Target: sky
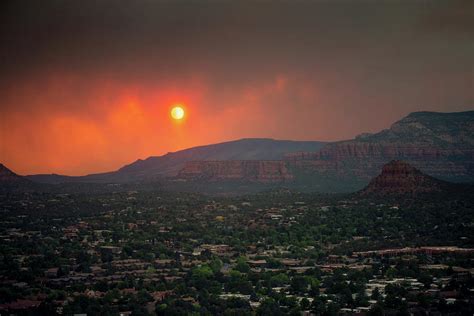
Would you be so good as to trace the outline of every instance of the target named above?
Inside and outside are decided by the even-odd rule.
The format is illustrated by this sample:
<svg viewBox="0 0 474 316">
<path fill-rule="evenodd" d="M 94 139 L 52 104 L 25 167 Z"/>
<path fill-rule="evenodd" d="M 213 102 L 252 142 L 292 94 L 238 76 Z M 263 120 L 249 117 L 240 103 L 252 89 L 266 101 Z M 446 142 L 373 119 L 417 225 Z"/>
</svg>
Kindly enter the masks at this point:
<svg viewBox="0 0 474 316">
<path fill-rule="evenodd" d="M 53 173 L 73 175 L 110 171 L 136 160 L 194 146 L 250 137 L 265 137 L 279 139 L 332 141 L 352 138 L 360 133 L 380 131 L 412 111 L 460 111 L 473 109 L 474 1 L 383 0 L 363 1 L 338 0 L 252 1 L 144 1 L 87 1 L 20 1 L 1 1 L 0 19 L 0 162 L 20 174 Z M 179 122 L 171 120 L 170 111 L 174 104 L 183 104 L 186 118 Z"/>
</svg>

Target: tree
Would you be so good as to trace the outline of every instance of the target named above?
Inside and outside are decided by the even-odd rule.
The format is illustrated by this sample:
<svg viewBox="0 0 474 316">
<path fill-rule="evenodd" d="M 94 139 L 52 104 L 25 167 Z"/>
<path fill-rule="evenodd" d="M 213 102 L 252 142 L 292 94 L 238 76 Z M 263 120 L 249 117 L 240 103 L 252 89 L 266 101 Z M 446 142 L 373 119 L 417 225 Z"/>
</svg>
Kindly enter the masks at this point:
<svg viewBox="0 0 474 316">
<path fill-rule="evenodd" d="M 274 299 L 270 298 L 266 299 L 265 299 L 257 309 L 256 314 L 260 316 L 273 316 L 284 315 L 284 314 L 279 305 Z"/>
<path fill-rule="evenodd" d="M 204 279 L 211 278 L 213 275 L 213 270 L 207 265 L 204 265 L 196 267 L 192 270 L 192 277 L 195 279 Z"/>
<path fill-rule="evenodd" d="M 285 273 L 281 273 L 271 277 L 270 282 L 270 283 L 272 287 L 277 287 L 282 286 L 289 283 L 289 281 L 290 281 L 288 277 Z"/>
<path fill-rule="evenodd" d="M 219 273 L 223 266 L 223 262 L 220 259 L 216 257 L 209 263 L 209 265 L 214 274 Z"/>
<path fill-rule="evenodd" d="M 367 296 L 365 292 L 365 290 L 362 290 L 358 292 L 356 296 L 355 303 L 356 306 L 362 306 L 366 307 L 369 306 L 369 301 L 368 303 L 369 298 Z"/>
<path fill-rule="evenodd" d="M 395 277 L 397 273 L 397 270 L 395 268 L 391 267 L 386 271 L 385 276 L 390 279 L 391 279 Z"/>
<path fill-rule="evenodd" d="M 301 309 L 304 310 L 308 310 L 310 308 L 310 304 L 309 300 L 305 297 L 306 298 L 301 299 L 300 304 Z"/>
<path fill-rule="evenodd" d="M 237 260 L 236 264 L 235 269 L 236 270 L 243 273 L 247 273 L 250 271 L 250 267 L 247 263 L 245 257 L 239 257 Z"/>
<path fill-rule="evenodd" d="M 305 292 L 307 291 L 310 284 L 308 278 L 304 276 L 296 276 L 292 278 L 291 283 L 291 289 L 295 292 L 302 293 L 300 292 Z"/>
<path fill-rule="evenodd" d="M 326 299 L 319 296 L 316 296 L 313 300 L 311 307 L 311 310 L 317 315 L 322 315 L 326 310 Z"/>
<path fill-rule="evenodd" d="M 379 290 L 380 289 L 376 287 L 372 292 L 371 297 L 372 301 L 373 300 L 379 301 L 381 299 L 381 295 Z"/>
</svg>

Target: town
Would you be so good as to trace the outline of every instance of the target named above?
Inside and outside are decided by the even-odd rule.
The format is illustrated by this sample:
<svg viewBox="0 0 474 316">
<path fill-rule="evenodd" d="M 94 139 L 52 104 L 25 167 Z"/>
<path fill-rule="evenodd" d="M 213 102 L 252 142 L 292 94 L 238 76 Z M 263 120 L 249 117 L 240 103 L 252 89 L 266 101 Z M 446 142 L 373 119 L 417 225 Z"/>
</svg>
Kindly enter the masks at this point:
<svg viewBox="0 0 474 316">
<path fill-rule="evenodd" d="M 122 191 L 92 194 L 52 193 L 6 193 L 1 196 L 0 253 L 0 314 L 77 315 L 187 315 L 191 314 L 254 315 L 384 315 L 467 314 L 474 309 L 474 246 L 472 201 L 440 197 L 434 202 L 419 199 L 400 201 L 386 199 L 382 202 L 353 195 L 300 194 L 281 189 L 249 196 L 229 197 L 213 197 L 196 194 L 153 191 Z"/>
</svg>

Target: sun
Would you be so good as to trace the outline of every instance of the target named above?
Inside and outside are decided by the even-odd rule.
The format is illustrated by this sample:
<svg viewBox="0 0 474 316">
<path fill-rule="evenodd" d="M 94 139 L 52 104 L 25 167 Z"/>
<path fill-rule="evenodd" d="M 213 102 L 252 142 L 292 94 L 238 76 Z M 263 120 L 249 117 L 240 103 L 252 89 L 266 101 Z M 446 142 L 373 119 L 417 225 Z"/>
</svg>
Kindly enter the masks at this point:
<svg viewBox="0 0 474 316">
<path fill-rule="evenodd" d="M 174 106 L 171 111 L 171 117 L 176 120 L 182 120 L 185 114 L 184 110 L 181 106 L 177 105 L 179 106 Z"/>
</svg>

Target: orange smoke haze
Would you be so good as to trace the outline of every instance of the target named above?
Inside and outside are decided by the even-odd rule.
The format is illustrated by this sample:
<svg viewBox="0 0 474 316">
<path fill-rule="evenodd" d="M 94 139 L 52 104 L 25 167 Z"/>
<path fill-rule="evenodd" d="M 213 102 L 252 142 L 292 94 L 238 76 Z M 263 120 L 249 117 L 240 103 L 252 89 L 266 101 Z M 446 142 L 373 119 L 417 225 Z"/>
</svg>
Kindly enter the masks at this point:
<svg viewBox="0 0 474 316">
<path fill-rule="evenodd" d="M 8 1 L 1 9 L 0 74 L 0 162 L 20 174 L 55 173 L 74 175 L 111 171 L 136 160 L 194 146 L 251 137 L 265 137 L 281 139 L 331 141 L 351 138 L 362 132 L 376 132 L 413 111 L 459 111 L 472 109 L 474 97 L 472 87 L 473 24 L 472 1 L 359 1 L 303 1 L 299 2 L 277 1 L 271 5 L 258 1 L 130 1 L 110 4 L 106 1 L 44 1 Z M 170 117 L 171 106 L 180 103 L 187 113 L 181 122 Z"/>
<path fill-rule="evenodd" d="M 335 140 L 351 138 L 362 132 L 373 132 L 382 129 L 409 112 L 420 109 L 413 103 L 383 97 L 387 92 L 382 89 L 372 94 L 361 95 L 359 85 L 347 86 L 336 76 L 324 75 L 325 81 L 289 74 L 277 73 L 230 87 L 202 76 L 191 76 L 177 80 L 162 80 L 144 78 L 125 80 L 103 75 L 77 76 L 56 73 L 21 81 L 7 90 L 0 111 L 0 161 L 19 174 L 52 173 L 79 175 L 115 170 L 138 159 L 196 146 L 248 137 L 267 137 L 279 139 L 312 140 Z M 187 112 L 183 121 L 172 120 L 170 110 L 177 103 L 182 104 Z M 440 102 L 426 109 L 443 110 L 443 106 Z M 418 97 L 428 95 L 426 91 L 417 89 Z M 344 86 L 343 94 L 338 86 Z"/>
<path fill-rule="evenodd" d="M 272 104 L 272 98 L 280 98 L 287 92 L 288 80 L 285 76 L 277 75 L 258 86 L 245 87 L 233 93 L 234 97 L 213 92 L 203 78 L 193 78 L 179 84 L 140 84 L 126 83 L 105 79 L 86 80 L 68 76 L 55 75 L 31 84 L 17 85 L 7 97 L 6 104 L 1 110 L 1 162 L 20 174 L 43 173 L 54 173 L 77 175 L 114 170 L 137 159 L 199 145 L 244 137 L 285 137 L 287 129 L 279 119 L 283 113 Z M 181 123 L 170 119 L 169 112 L 172 106 L 180 102 L 186 109 L 186 117 Z M 297 93 L 302 98 L 310 99 L 315 97 L 312 91 L 302 89 Z M 287 117 L 294 115 L 295 107 L 288 107 Z M 295 137 L 303 138 L 296 132 Z M 277 133 L 281 129 L 286 132 Z"/>
</svg>

